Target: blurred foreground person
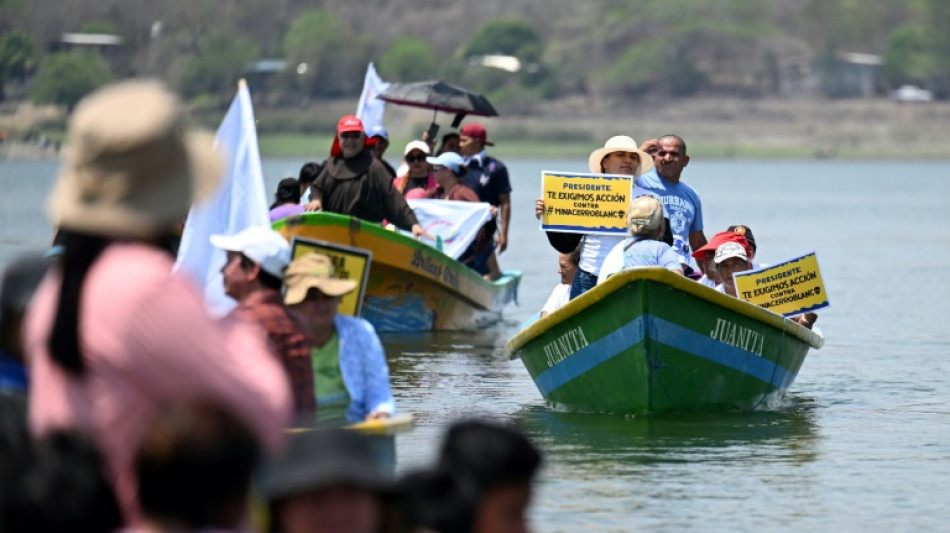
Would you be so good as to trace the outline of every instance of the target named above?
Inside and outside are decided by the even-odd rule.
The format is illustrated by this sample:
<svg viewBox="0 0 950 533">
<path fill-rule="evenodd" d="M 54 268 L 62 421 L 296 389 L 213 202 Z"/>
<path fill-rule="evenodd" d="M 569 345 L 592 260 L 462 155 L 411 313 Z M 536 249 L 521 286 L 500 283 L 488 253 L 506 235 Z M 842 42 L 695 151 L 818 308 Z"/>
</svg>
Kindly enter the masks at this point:
<svg viewBox="0 0 950 533">
<path fill-rule="evenodd" d="M 287 269 L 284 280 L 287 288 L 284 297 L 285 303 L 301 316 L 309 327 L 313 348 L 310 354 L 312 365 L 316 399 L 320 422 L 333 421 L 355 423 L 365 420 L 391 417 L 395 412 L 395 401 L 391 391 L 389 372 L 381 342 L 372 325 L 364 319 L 337 314 L 339 298 L 356 289 L 356 281 L 336 278 L 332 263 L 327 256 L 315 252 L 296 258 Z"/>
<path fill-rule="evenodd" d="M 541 464 L 541 455 L 532 443 L 517 430 L 495 423 L 479 421 L 461 421 L 451 426 L 443 441 L 438 461 L 434 470 L 412 474 L 400 482 L 403 499 L 403 514 L 411 531 L 435 531 L 439 533 L 524 533 L 529 531 L 526 512 L 531 500 L 533 480 Z"/>
<path fill-rule="evenodd" d="M 260 488 L 271 507 L 272 531 L 286 533 L 379 533 L 386 522 L 386 498 L 391 489 L 391 482 L 376 467 L 370 446 L 365 436 L 351 430 L 332 428 L 292 434 L 285 450 L 266 465 L 261 479 Z"/>
<path fill-rule="evenodd" d="M 24 317 L 33 294 L 46 272 L 48 261 L 43 255 L 39 253 L 20 257 L 9 264 L 4 272 L 0 289 L 0 393 L 18 393 L 25 394 L 28 386 L 28 377 L 24 359 L 24 350 L 21 331 Z"/>
<path fill-rule="evenodd" d="M 0 479 L 0 531 L 7 533 L 71 533 L 75 532 L 102 533 L 112 532 L 122 525 L 122 517 L 112 488 L 104 473 L 104 467 L 101 455 L 89 438 L 76 431 L 49 433 L 19 455 L 15 467 Z"/>
<path fill-rule="evenodd" d="M 212 192 L 220 176 L 221 162 L 213 151 L 211 137 L 188 130 L 180 101 L 156 81 L 127 81 L 99 89 L 78 104 L 68 128 L 68 150 L 48 205 L 50 217 L 60 227 L 61 264 L 52 266 L 37 291 L 25 323 L 25 343 L 31 374 L 29 417 L 33 435 L 43 435 L 60 428 L 77 428 L 92 435 L 103 454 L 126 520 L 134 524 L 139 516 L 131 461 L 145 426 L 158 409 L 171 403 L 200 397 L 232 408 L 269 448 L 278 446 L 290 413 L 288 386 L 282 369 L 256 331 L 236 321 L 216 323 L 207 316 L 201 294 L 186 276 L 172 276 L 173 257 L 163 245 L 167 232 L 186 214 L 192 201 Z"/>
<path fill-rule="evenodd" d="M 213 531 L 219 533 L 242 530 L 249 522 L 249 499 L 252 473 L 261 456 L 260 446 L 254 435 L 240 420 L 223 408 L 210 404 L 189 402 L 160 412 L 148 425 L 135 457 L 135 470 L 144 525 L 136 531 L 159 533 Z"/>
</svg>

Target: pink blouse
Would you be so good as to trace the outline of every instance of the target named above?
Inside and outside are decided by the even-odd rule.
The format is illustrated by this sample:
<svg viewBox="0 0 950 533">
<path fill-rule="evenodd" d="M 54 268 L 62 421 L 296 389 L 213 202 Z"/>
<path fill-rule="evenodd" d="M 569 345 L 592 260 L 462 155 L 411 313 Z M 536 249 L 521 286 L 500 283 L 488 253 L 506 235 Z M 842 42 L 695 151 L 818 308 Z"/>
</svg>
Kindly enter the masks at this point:
<svg viewBox="0 0 950 533">
<path fill-rule="evenodd" d="M 126 243 L 109 246 L 88 272 L 80 301 L 80 341 L 87 372 L 82 378 L 73 377 L 52 361 L 48 352 L 48 341 L 56 312 L 61 277 L 58 269 L 51 270 L 35 295 L 25 326 L 25 341 L 31 376 L 29 415 L 31 431 L 38 436 L 59 428 L 76 428 L 90 432 L 107 461 L 116 492 L 127 520 L 134 525 L 139 519 L 132 465 L 138 442 L 151 417 L 164 405 L 196 398 L 216 402 L 241 417 L 269 449 L 279 446 L 292 409 L 289 388 L 283 369 L 270 353 L 259 332 L 237 321 L 213 322 L 206 313 L 200 293 L 184 276 L 172 276 L 172 258 L 162 251 L 141 244 Z"/>
</svg>

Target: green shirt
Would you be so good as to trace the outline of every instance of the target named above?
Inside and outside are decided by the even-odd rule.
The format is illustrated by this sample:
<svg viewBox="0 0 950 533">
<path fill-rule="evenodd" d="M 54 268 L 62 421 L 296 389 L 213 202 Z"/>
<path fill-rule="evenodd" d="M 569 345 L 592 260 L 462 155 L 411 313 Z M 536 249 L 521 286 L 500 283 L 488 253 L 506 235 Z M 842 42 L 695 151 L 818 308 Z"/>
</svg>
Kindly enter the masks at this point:
<svg viewBox="0 0 950 533">
<path fill-rule="evenodd" d="M 319 421 L 345 420 L 346 409 L 350 402 L 350 397 L 342 377 L 339 355 L 339 337 L 335 331 L 330 340 L 322 347 L 314 347 L 311 353 L 316 401 L 318 410 L 318 417 Z"/>
</svg>

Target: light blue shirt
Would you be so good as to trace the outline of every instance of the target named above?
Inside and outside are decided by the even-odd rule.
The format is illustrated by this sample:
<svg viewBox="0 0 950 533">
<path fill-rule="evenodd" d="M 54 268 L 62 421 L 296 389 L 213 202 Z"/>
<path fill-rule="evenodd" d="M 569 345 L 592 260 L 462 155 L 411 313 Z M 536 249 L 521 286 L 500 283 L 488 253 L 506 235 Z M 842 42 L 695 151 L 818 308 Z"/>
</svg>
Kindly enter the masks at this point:
<svg viewBox="0 0 950 533">
<path fill-rule="evenodd" d="M 703 218 L 700 197 L 693 188 L 683 182 L 673 183 L 666 180 L 657 174 L 655 168 L 636 179 L 636 187 L 658 197 L 663 203 L 665 214 L 669 219 L 671 231 L 675 236 L 680 236 L 684 242 L 689 243 L 689 233 L 703 230 Z"/>
<path fill-rule="evenodd" d="M 649 239 L 641 239 L 627 238 L 619 243 L 609 252 L 602 265 L 598 279 L 598 284 L 603 283 L 610 275 L 629 268 L 644 267 L 661 267 L 671 270 L 682 270 L 679 258 L 673 249 L 665 242 Z"/>
<path fill-rule="evenodd" d="M 364 319 L 337 314 L 334 321 L 340 344 L 340 367 L 344 383 L 350 395 L 351 400 L 346 412 L 347 422 L 354 423 L 363 421 L 368 414 L 374 411 L 382 411 L 394 416 L 396 410 L 394 398 L 391 391 L 389 372 L 381 342 L 372 325 Z"/>
</svg>

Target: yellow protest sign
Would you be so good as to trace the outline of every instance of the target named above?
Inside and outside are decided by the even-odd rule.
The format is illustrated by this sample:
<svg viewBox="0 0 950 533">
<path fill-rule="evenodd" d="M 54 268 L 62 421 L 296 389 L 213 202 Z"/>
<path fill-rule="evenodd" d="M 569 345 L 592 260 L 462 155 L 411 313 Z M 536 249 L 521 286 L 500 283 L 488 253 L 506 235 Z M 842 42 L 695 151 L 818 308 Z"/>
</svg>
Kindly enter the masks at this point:
<svg viewBox="0 0 950 533">
<path fill-rule="evenodd" d="M 336 278 L 358 281 L 357 289 L 341 297 L 338 309 L 338 313 L 350 316 L 360 316 L 364 293 L 368 278 L 372 256 L 372 252 L 361 248 L 345 246 L 330 242 L 294 236 L 291 243 L 292 249 L 292 260 L 310 253 L 320 253 L 327 256 L 333 264 Z"/>
<path fill-rule="evenodd" d="M 541 228 L 546 231 L 624 235 L 628 232 L 626 224 L 626 213 L 631 199 L 632 187 L 632 177 L 623 175 L 607 175 L 542 171 L 542 197 L 545 205 L 541 220 Z"/>
<path fill-rule="evenodd" d="M 812 253 L 778 264 L 750 271 L 735 273 L 734 278 L 737 294 L 742 299 L 785 316 L 795 315 L 830 306 L 818 265 L 816 254 Z"/>
</svg>

